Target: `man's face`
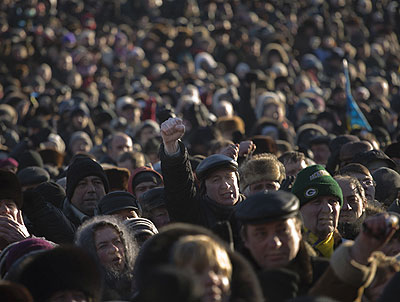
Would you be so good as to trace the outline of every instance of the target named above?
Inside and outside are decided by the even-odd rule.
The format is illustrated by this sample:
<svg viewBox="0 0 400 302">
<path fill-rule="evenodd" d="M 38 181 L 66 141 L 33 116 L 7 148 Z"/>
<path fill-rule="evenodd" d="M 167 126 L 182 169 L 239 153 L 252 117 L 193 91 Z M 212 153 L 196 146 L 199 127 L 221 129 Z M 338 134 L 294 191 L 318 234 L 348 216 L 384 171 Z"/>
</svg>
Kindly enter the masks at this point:
<svg viewBox="0 0 400 302">
<path fill-rule="evenodd" d="M 329 148 L 328 145 L 324 144 L 315 144 L 311 146 L 311 151 L 312 151 L 314 155 L 314 159 L 315 163 L 319 164 L 326 165 L 326 164 L 331 153 Z"/>
<path fill-rule="evenodd" d="M 275 191 L 279 190 L 280 186 L 279 182 L 270 180 L 263 180 L 259 181 L 249 185 L 249 194 L 247 195 L 251 195 L 254 194 L 258 192 L 263 192 L 267 190 L 270 191 Z"/>
<path fill-rule="evenodd" d="M 96 251 L 100 261 L 101 265 L 108 269 L 115 271 L 120 271 L 124 268 L 125 264 L 125 251 L 123 243 L 119 234 L 112 226 L 106 226 L 97 230 L 94 235 L 94 239 Z"/>
<path fill-rule="evenodd" d="M 129 123 L 133 123 L 135 124 L 140 123 L 141 111 L 139 108 L 134 107 L 130 106 L 127 106 L 123 108 L 120 113 L 120 116 L 125 118 L 128 122 Z"/>
<path fill-rule="evenodd" d="M 371 174 L 367 174 L 367 175 L 359 173 L 353 173 L 349 174 L 349 175 L 354 177 L 358 179 L 362 186 L 363 186 L 368 203 L 369 202 L 373 203 L 375 198 L 375 183 Z"/>
<path fill-rule="evenodd" d="M 133 145 L 132 141 L 130 137 L 126 135 L 116 135 L 112 140 L 110 148 L 108 151 L 109 156 L 115 161 L 117 161 L 120 155 L 125 152 L 132 151 L 133 149 Z"/>
<path fill-rule="evenodd" d="M 18 220 L 18 215 L 19 211 L 16 204 L 13 200 L 9 199 L 1 199 L 0 202 L 0 216 L 3 216 L 8 218 L 13 221 L 17 222 Z"/>
<path fill-rule="evenodd" d="M 287 176 L 295 176 L 303 169 L 307 167 L 307 165 L 305 161 L 303 160 L 299 161 L 290 161 L 284 164 Z"/>
<path fill-rule="evenodd" d="M 352 184 L 347 180 L 342 179 L 338 179 L 337 181 L 342 190 L 343 194 L 343 205 L 340 211 L 339 221 L 342 223 L 353 223 L 363 214 L 366 205 L 365 202 L 354 184 Z"/>
<path fill-rule="evenodd" d="M 333 196 L 320 196 L 315 199 L 307 203 L 300 208 L 301 213 L 303 218 L 304 226 L 310 231 L 321 239 L 324 239 L 337 228 L 339 215 L 340 211 L 340 202 L 338 198 Z"/>
<path fill-rule="evenodd" d="M 205 180 L 206 192 L 207 196 L 211 199 L 220 204 L 225 205 L 233 205 L 237 202 L 239 195 L 239 189 L 237 176 L 235 172 L 229 169 L 222 169 L 214 172 Z"/>
<path fill-rule="evenodd" d="M 168 224 L 170 221 L 170 219 L 169 214 L 167 210 L 163 205 L 152 210 L 151 211 L 151 215 L 150 219 L 154 224 L 157 228 L 159 228 L 163 226 Z"/>
<path fill-rule="evenodd" d="M 290 218 L 282 220 L 254 225 L 250 224 L 246 226 L 245 233 L 243 237 L 244 243 L 259 266 L 264 269 L 279 268 L 287 266 L 297 255 L 300 248 L 300 244 L 302 236 L 301 234 L 300 225 L 295 218 Z"/>
<path fill-rule="evenodd" d="M 151 181 L 145 181 L 147 182 L 142 182 L 137 185 L 134 189 L 134 194 L 137 199 L 140 200 L 140 199 L 143 194 L 151 189 L 161 187 L 161 186 Z"/>
<path fill-rule="evenodd" d="M 157 131 L 152 127 L 144 127 L 140 133 L 140 142 L 143 147 L 147 142 L 148 141 L 152 138 L 157 136 Z"/>
<path fill-rule="evenodd" d="M 71 150 L 72 154 L 75 154 L 79 152 L 89 152 L 91 148 L 89 142 L 84 139 L 77 139 L 73 144 L 71 147 Z"/>
<path fill-rule="evenodd" d="M 99 200 L 104 197 L 105 193 L 104 185 L 100 177 L 96 176 L 88 176 L 79 181 L 79 182 L 75 189 L 71 199 L 71 203 L 79 210 L 83 213 L 89 216 L 94 216 L 94 211 L 96 207 Z"/>
</svg>

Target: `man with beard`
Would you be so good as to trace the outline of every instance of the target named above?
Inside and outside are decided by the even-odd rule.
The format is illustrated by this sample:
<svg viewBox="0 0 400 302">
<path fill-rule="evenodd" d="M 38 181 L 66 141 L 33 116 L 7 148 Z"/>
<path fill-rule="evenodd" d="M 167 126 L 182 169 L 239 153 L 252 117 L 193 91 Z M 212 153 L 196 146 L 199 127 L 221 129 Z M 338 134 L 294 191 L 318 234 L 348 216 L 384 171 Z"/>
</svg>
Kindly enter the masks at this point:
<svg viewBox="0 0 400 302">
<path fill-rule="evenodd" d="M 334 250 L 341 242 L 341 237 L 337 229 L 340 209 L 343 204 L 343 195 L 340 186 L 324 167 L 320 165 L 313 165 L 304 169 L 297 174 L 296 180 L 292 188 L 292 192 L 300 199 L 300 211 L 303 218 L 304 226 L 304 236 L 319 254 L 329 259 Z"/>
<path fill-rule="evenodd" d="M 102 272 L 104 284 L 102 301 L 115 300 L 129 300 L 133 292 L 132 286 L 133 280 L 133 268 L 136 257 L 138 251 L 138 247 L 126 226 L 122 222 L 111 216 L 96 216 L 82 224 L 76 233 L 75 244 L 89 252 L 96 261 Z"/>
<path fill-rule="evenodd" d="M 338 183 L 342 190 L 343 194 L 343 205 L 340 211 L 339 222 L 338 229 L 342 237 L 346 239 L 350 239 L 354 240 L 360 231 L 362 223 L 365 219 L 366 215 L 367 203 L 364 190 L 359 181 L 355 177 L 338 175 L 334 177 Z"/>
</svg>

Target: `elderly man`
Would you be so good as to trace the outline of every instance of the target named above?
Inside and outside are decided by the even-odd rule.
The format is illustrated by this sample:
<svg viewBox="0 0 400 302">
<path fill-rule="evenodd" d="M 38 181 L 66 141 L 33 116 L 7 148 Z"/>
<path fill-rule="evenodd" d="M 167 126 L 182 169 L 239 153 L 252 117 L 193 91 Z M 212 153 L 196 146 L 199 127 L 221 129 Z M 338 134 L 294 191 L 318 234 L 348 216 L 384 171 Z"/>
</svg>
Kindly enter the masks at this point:
<svg viewBox="0 0 400 302">
<path fill-rule="evenodd" d="M 15 242 L 22 240 L 30 236 L 30 235 L 24 223 L 21 209 L 23 201 L 22 198 L 22 192 L 20 184 L 17 177 L 14 173 L 0 169 L 0 251 L 9 244 Z"/>
<path fill-rule="evenodd" d="M 232 214 L 237 203 L 241 201 L 244 197 L 239 194 L 238 171 L 238 165 L 236 161 L 227 156 L 219 154 L 212 155 L 203 160 L 198 166 L 196 170 L 197 177 L 200 183 L 200 187 L 197 186 L 192 169 L 190 164 L 186 147 L 179 140 L 184 135 L 185 127 L 181 119 L 177 118 L 170 118 L 161 125 L 161 132 L 163 143 L 160 149 L 160 153 L 162 172 L 164 179 L 166 202 L 167 208 L 172 220 L 202 225 L 209 228 L 213 228 L 223 221 L 230 221 L 235 235 L 238 233 L 237 224 Z"/>
<path fill-rule="evenodd" d="M 68 169 L 66 179 L 66 193 L 67 197 L 63 206 L 63 212 L 75 227 L 77 227 L 85 220 L 89 217 L 94 216 L 94 212 L 99 202 L 109 190 L 109 185 L 107 177 L 101 165 L 95 161 L 87 157 L 81 157 L 76 159 L 75 159 Z"/>
<path fill-rule="evenodd" d="M 105 156 L 101 159 L 101 163 L 107 163 L 112 164 L 117 166 L 117 163 L 119 158 L 124 152 L 128 152 L 133 150 L 133 143 L 131 137 L 126 134 L 122 132 L 117 132 L 113 134 L 112 134 L 107 144 L 107 151 Z"/>
<path fill-rule="evenodd" d="M 291 193 L 283 191 L 272 191 L 270 192 L 259 192 L 252 195 L 238 205 L 235 214 L 242 224 L 241 236 L 245 247 L 244 255 L 249 254 L 252 261 L 256 266 L 264 292 L 267 296 L 271 294 L 266 291 L 271 287 L 263 282 L 268 270 L 288 269 L 299 275 L 300 279 L 298 286 L 300 291 L 294 294 L 305 294 L 329 265 L 326 259 L 315 257 L 312 248 L 303 240 L 301 231 L 302 225 L 299 208 L 300 204 L 298 198 Z M 284 295 L 288 294 L 283 292 Z"/>
<path fill-rule="evenodd" d="M 300 199 L 300 211 L 303 218 L 305 234 L 306 239 L 320 255 L 329 258 L 332 254 L 334 250 L 341 242 L 341 238 L 337 230 L 340 209 L 343 204 L 343 196 L 341 188 L 325 168 L 321 165 L 313 165 L 304 169 L 297 174 L 296 180 L 292 188 L 292 192 Z"/>
</svg>

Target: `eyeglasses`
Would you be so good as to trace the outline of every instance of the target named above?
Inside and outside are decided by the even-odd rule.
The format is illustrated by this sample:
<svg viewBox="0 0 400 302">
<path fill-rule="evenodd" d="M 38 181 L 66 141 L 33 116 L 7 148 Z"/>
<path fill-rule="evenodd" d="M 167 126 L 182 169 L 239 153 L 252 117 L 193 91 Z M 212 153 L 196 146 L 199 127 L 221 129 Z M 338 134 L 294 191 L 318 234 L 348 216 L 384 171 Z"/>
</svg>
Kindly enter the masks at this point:
<svg viewBox="0 0 400 302">
<path fill-rule="evenodd" d="M 376 182 L 372 179 L 365 179 L 361 181 L 362 183 L 363 184 L 367 186 L 374 186 L 374 187 L 376 186 Z"/>
</svg>

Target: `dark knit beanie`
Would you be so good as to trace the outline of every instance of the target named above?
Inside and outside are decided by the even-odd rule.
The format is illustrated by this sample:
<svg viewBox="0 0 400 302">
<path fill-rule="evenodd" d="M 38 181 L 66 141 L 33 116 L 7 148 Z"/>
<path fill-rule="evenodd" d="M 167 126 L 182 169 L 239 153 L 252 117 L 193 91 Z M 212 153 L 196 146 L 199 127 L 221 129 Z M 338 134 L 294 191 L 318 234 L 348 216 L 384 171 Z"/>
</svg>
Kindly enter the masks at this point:
<svg viewBox="0 0 400 302">
<path fill-rule="evenodd" d="M 153 182 L 154 184 L 161 185 L 162 183 L 162 179 L 160 175 L 155 171 L 144 171 L 135 175 L 132 180 L 132 189 L 134 190 L 138 184 L 145 182 Z"/>
<path fill-rule="evenodd" d="M 51 203 L 55 206 L 62 209 L 62 205 L 66 195 L 65 189 L 60 185 L 54 182 L 50 181 L 49 182 L 45 182 L 40 184 L 40 185 L 35 188 L 35 191 L 42 195 L 45 201 Z"/>
<path fill-rule="evenodd" d="M 338 198 L 342 207 L 343 203 L 343 196 L 342 191 L 340 187 L 336 181 L 322 165 L 312 165 L 300 171 L 297 176 L 292 188 L 292 193 L 298 197 L 300 201 L 300 207 L 304 205 L 310 201 L 315 199 L 320 196 L 333 196 Z"/>
<path fill-rule="evenodd" d="M 0 169 L 0 199 L 10 199 L 14 201 L 19 209 L 23 208 L 22 207 L 23 202 L 22 195 L 22 191 L 20 183 L 16 175 L 13 173 L 9 171 Z"/>
<path fill-rule="evenodd" d="M 66 194 L 68 199 L 71 200 L 75 189 L 79 182 L 84 178 L 88 176 L 98 176 L 102 181 L 104 185 L 105 192 L 108 193 L 109 189 L 109 185 L 107 177 L 103 169 L 100 164 L 95 161 L 91 159 L 86 157 L 84 157 L 75 159 L 73 162 L 68 168 L 66 177 L 67 181 L 66 186 Z"/>
</svg>

